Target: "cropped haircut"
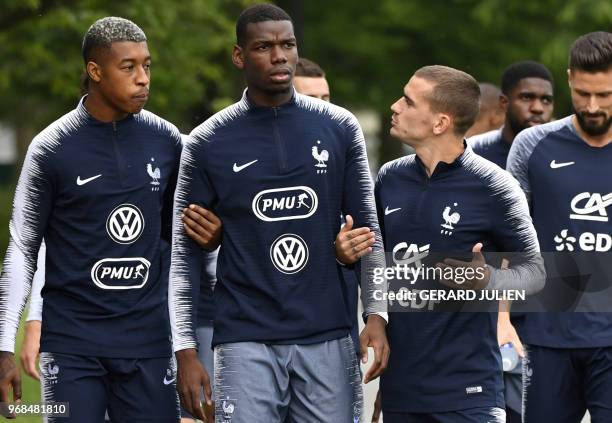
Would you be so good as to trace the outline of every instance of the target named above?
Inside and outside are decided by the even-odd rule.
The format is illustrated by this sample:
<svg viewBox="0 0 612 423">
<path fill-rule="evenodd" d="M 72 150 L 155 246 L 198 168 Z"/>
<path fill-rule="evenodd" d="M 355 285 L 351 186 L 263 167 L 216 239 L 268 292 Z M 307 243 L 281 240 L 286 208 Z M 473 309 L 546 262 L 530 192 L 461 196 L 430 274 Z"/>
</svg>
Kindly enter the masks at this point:
<svg viewBox="0 0 612 423">
<path fill-rule="evenodd" d="M 314 78 L 325 77 L 325 73 L 321 67 L 316 63 L 308 59 L 304 58 L 299 58 L 296 67 L 295 76 L 300 77 L 312 77 Z"/>
<path fill-rule="evenodd" d="M 512 91 L 521 80 L 527 78 L 537 78 L 547 80 L 553 85 L 554 83 L 553 77 L 550 71 L 541 63 L 534 61 L 521 61 L 512 64 L 506 68 L 502 75 L 501 87 L 502 91 L 505 95 L 509 95 L 510 91 Z"/>
<path fill-rule="evenodd" d="M 112 43 L 129 41 L 132 42 L 144 42 L 147 40 L 145 34 L 136 24 L 129 20 L 118 17 L 105 17 L 94 22 L 87 31 L 84 37 L 82 47 L 82 53 L 85 64 L 92 60 L 95 52 L 104 49 L 110 49 Z"/>
<path fill-rule="evenodd" d="M 280 7 L 270 4 L 258 4 L 245 9 L 239 16 L 236 23 L 236 36 L 237 44 L 243 47 L 246 45 L 247 25 L 251 23 L 256 23 L 268 21 L 289 21 L 293 24 L 291 17 L 282 9 Z"/>
<path fill-rule="evenodd" d="M 601 31 L 586 34 L 575 40 L 570 49 L 569 60 L 569 69 L 572 71 L 576 70 L 594 73 L 597 72 L 607 72 L 612 66 L 612 33 Z"/>
<path fill-rule="evenodd" d="M 455 134 L 463 136 L 475 121 L 479 113 L 480 91 L 477 81 L 470 75 L 464 72 L 450 67 L 437 65 L 423 67 L 416 71 L 414 76 L 424 79 L 434 84 L 432 90 L 426 97 L 433 113 L 447 113 L 453 117 L 454 127 Z"/>
</svg>

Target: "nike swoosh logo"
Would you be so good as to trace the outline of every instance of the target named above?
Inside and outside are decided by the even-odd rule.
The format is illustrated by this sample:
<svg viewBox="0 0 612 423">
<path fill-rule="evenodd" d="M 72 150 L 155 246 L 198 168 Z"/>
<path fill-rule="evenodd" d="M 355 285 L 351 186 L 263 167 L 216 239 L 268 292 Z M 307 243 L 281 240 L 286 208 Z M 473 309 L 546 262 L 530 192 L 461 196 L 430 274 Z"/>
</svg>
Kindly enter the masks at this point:
<svg viewBox="0 0 612 423">
<path fill-rule="evenodd" d="M 575 162 L 571 161 L 572 162 L 556 163 L 556 161 L 554 159 L 552 162 L 551 160 L 550 167 L 553 169 L 561 168 L 575 164 Z"/>
<path fill-rule="evenodd" d="M 387 205 L 384 212 L 386 216 L 387 215 L 388 215 L 394 212 L 401 210 L 401 208 L 389 209 Z"/>
<path fill-rule="evenodd" d="M 172 380 L 167 380 L 165 376 L 163 381 L 164 385 L 169 385 L 175 381 L 177 379 L 175 378 L 170 379 Z"/>
<path fill-rule="evenodd" d="M 81 186 L 86 184 L 102 176 L 102 174 L 100 174 L 89 178 L 83 179 L 80 178 L 80 176 L 78 176 L 76 182 L 78 186 Z"/>
<path fill-rule="evenodd" d="M 233 170 L 236 174 L 237 173 L 241 171 L 251 165 L 257 162 L 259 160 L 257 159 L 239 166 L 236 162 L 233 166 Z"/>
</svg>

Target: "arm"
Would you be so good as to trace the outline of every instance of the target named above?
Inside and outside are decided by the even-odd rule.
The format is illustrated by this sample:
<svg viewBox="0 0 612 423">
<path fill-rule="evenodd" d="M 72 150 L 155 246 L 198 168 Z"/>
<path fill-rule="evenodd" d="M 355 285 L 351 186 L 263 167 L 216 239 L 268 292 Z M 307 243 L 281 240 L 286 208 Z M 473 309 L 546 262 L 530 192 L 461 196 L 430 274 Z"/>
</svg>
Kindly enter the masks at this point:
<svg viewBox="0 0 612 423">
<path fill-rule="evenodd" d="M 35 139 L 28 150 L 21 173 L 15 194 L 10 225 L 10 239 L 0 280 L 0 400 L 4 402 L 8 401 L 9 386 L 13 387 L 13 399 L 18 400 L 21 395 L 21 383 L 19 373 L 14 360 L 15 339 L 21 316 L 31 289 L 32 281 L 36 269 L 39 249 L 50 213 L 53 195 L 52 175 L 49 169 L 49 157 L 53 153 L 42 143 Z"/>
<path fill-rule="evenodd" d="M 221 222 L 215 214 L 208 210 L 196 204 L 189 204 L 183 211 L 183 222 L 185 231 L 189 237 L 195 241 L 202 248 L 209 251 L 214 251 L 219 245 L 221 241 Z M 189 142 L 189 137 L 186 135 L 181 135 L 182 145 Z M 178 162 L 176 168 L 178 173 Z"/>
<path fill-rule="evenodd" d="M 367 372 L 364 379 L 365 384 L 378 377 L 386 368 L 390 351 L 386 337 L 387 306 L 386 301 L 376 301 L 373 294 L 377 290 L 386 290 L 385 284 L 375 284 L 374 269 L 384 267 L 385 261 L 382 238 L 379 227 L 374 198 L 373 186 L 369 171 L 364 137 L 357 120 L 351 115 L 346 127 L 347 145 L 344 179 L 343 206 L 343 214 L 352 216 L 356 228 L 367 227 L 374 235 L 374 244 L 370 247 L 372 251 L 362 256 L 358 263 L 361 269 L 358 273 L 362 290 L 362 299 L 367 320 L 366 326 L 360 336 L 360 342 L 362 354 L 362 362 L 366 363 L 368 354 L 368 346 L 373 347 L 375 356 L 373 364 Z"/>
<path fill-rule="evenodd" d="M 497 203 L 499 212 L 496 216 L 504 216 L 503 220 L 496 222 L 492 225 L 493 238 L 500 251 L 512 253 L 512 257 L 508 257 L 510 264 L 507 269 L 497 269 L 489 266 L 491 276 L 486 289 L 495 290 L 523 290 L 528 295 L 536 293 L 544 287 L 546 276 L 543 258 L 539 252 L 539 245 L 536 232 L 530 216 L 526 198 L 523 194 L 517 182 L 510 177 L 499 195 Z"/>
<path fill-rule="evenodd" d="M 533 130 L 520 132 L 513 142 L 508 155 L 506 167 L 507 171 L 519 182 L 520 186 L 527 198 L 529 205 L 531 205 L 531 188 L 529 178 L 529 169 L 528 171 L 530 157 L 537 144 L 538 140 Z"/>
<path fill-rule="evenodd" d="M 522 343 L 510 319 L 510 314 L 511 302 L 507 300 L 503 300 L 499 302 L 499 305 L 497 330 L 498 344 L 501 346 L 511 342 L 520 357 L 524 357 L 524 352 Z"/>
<path fill-rule="evenodd" d="M 352 116 L 346 127 L 348 147 L 345 166 L 342 210 L 345 215 L 351 215 L 353 222 L 353 228 L 368 228 L 374 237 L 374 244 L 370 247 L 372 251 L 362 256 L 359 262 L 361 270 L 358 275 L 361 287 L 365 292 L 362 299 L 366 316 L 379 313 L 386 321 L 386 302 L 374 300 L 373 291 L 385 288 L 375 283 L 373 276 L 373 269 L 377 267 L 385 267 L 385 261 L 383 243 L 378 221 L 374 196 L 374 189 L 369 170 L 364 137 L 357 120 Z"/>
<path fill-rule="evenodd" d="M 170 272 L 170 282 L 168 300 L 174 350 L 176 354 L 178 368 L 177 387 L 183 407 L 195 417 L 204 420 L 204 415 L 200 403 L 200 393 L 203 386 L 207 405 L 212 404 L 209 376 L 197 357 L 197 343 L 195 334 L 196 312 L 197 308 L 195 304 L 198 298 L 202 254 L 200 249 L 188 236 L 182 221 L 183 209 L 189 204 L 199 204 L 209 209 L 215 201 L 215 194 L 205 172 L 204 146 L 199 139 L 190 137 L 183 147 L 174 201 L 172 253 Z"/>
<path fill-rule="evenodd" d="M 174 130 L 171 134 L 171 137 L 174 144 L 174 149 L 175 153 L 174 158 L 174 172 L 169 177 L 167 186 L 163 196 L 163 202 L 161 216 L 161 238 L 171 245 L 172 239 L 173 210 L 174 202 L 174 198 L 180 163 L 180 159 L 182 151 L 183 140 L 187 140 L 187 136 L 181 135 L 175 127 Z"/>
<path fill-rule="evenodd" d="M 38 257 L 37 269 L 34 277 L 30 299 L 28 314 L 25 325 L 25 333 L 20 355 L 21 366 L 28 375 L 37 380 L 41 379 L 38 372 L 37 364 L 40 348 L 41 327 L 43 300 L 41 294 L 45 279 L 45 259 L 46 248 L 44 242 L 41 245 Z"/>
<path fill-rule="evenodd" d="M 43 301 L 41 293 L 45 282 L 45 270 L 46 248 L 44 240 L 40 247 L 37 263 L 37 269 L 34 275 L 30 297 L 30 302 L 28 311 L 28 315 L 26 319 L 27 322 L 34 321 L 42 321 L 42 315 Z"/>
</svg>

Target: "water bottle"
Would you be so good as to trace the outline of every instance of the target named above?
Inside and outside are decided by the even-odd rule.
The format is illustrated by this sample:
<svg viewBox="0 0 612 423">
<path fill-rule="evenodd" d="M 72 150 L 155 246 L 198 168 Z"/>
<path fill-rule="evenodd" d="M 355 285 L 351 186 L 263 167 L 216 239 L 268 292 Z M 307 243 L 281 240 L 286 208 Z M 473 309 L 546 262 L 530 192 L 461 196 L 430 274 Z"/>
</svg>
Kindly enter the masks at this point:
<svg viewBox="0 0 612 423">
<path fill-rule="evenodd" d="M 500 346 L 500 350 L 502 358 L 503 370 L 504 372 L 508 372 L 515 369 L 519 362 L 519 358 L 518 354 L 515 349 L 511 343 L 508 343 Z"/>
</svg>

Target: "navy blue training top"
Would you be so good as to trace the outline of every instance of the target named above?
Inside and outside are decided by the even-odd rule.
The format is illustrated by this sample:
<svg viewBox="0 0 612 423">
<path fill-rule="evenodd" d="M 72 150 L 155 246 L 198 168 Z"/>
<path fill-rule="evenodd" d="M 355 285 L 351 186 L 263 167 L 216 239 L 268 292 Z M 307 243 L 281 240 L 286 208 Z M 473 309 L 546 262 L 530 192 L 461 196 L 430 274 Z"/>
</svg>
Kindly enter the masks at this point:
<svg viewBox="0 0 612 423">
<path fill-rule="evenodd" d="M 167 304 L 168 262 L 170 232 L 173 195 L 181 149 L 180 134 L 175 126 L 145 110 L 117 122 L 105 123 L 96 120 L 86 110 L 83 98 L 76 109 L 56 121 L 36 136 L 29 147 L 15 194 L 10 230 L 11 235 L 0 284 L 0 350 L 12 351 L 21 313 L 29 295 L 32 278 L 36 269 L 37 254 L 43 237 L 46 243 L 46 275 L 42 294 L 44 302 L 42 324 L 41 351 L 101 357 L 140 358 L 169 356 L 170 350 Z"/>
<path fill-rule="evenodd" d="M 246 91 L 241 100 L 210 118 L 191 133 L 191 140 L 183 150 L 176 197 L 171 272 L 170 309 L 175 350 L 195 348 L 194 325 L 194 287 L 199 281 L 192 276 L 199 256 L 193 254 L 194 243 L 186 236 L 180 221 L 181 210 L 188 204 L 197 203 L 213 210 L 223 222 L 223 237 L 217 264 L 217 282 L 214 292 L 214 345 L 242 341 L 306 344 L 347 336 L 351 325 L 347 311 L 347 289 L 336 261 L 334 242 L 340 227 L 340 214 L 350 214 L 355 219 L 355 227 L 367 226 L 378 235 L 374 251 L 362 260 L 363 264 L 385 265 L 363 135 L 356 118 L 346 110 L 332 104 L 295 93 L 289 102 L 278 107 L 259 107 L 250 102 Z M 384 305 L 371 300 L 373 277 L 364 282 L 366 314 L 385 310 Z"/>
<path fill-rule="evenodd" d="M 505 141 L 502 136 L 503 127 L 498 129 L 474 136 L 467 139 L 467 142 L 475 153 L 494 163 L 503 169 L 506 169 L 506 163 L 511 144 Z"/>
<path fill-rule="evenodd" d="M 386 252 L 391 256 L 391 265 L 414 263 L 418 265 L 433 253 L 469 253 L 477 242 L 483 243 L 483 251 L 527 252 L 527 257 L 538 250 L 536 235 L 530 219 L 526 201 L 516 181 L 505 171 L 467 149 L 451 164 L 440 162 L 430 178 L 417 155 L 410 155 L 388 163 L 381 168 L 376 183 L 376 199 Z M 421 310 L 432 308 L 434 312 L 394 312 L 389 314 L 388 335 L 391 351 L 388 368 L 381 378 L 383 412 L 429 413 L 451 411 L 477 407 L 504 407 L 501 358 L 497 341 L 497 312 L 436 312 L 438 304 L 431 302 Z M 542 266 L 528 260 L 506 270 L 496 270 L 488 286 L 492 286 L 508 272 L 515 275 L 542 272 Z M 417 284 L 413 288 L 426 289 Z M 433 288 L 430 281 L 426 288 Z M 492 311 L 498 306 L 492 303 Z"/>
<path fill-rule="evenodd" d="M 575 267 L 563 280 L 547 281 L 547 291 L 555 288 L 554 283 L 577 287 L 584 282 L 583 291 L 594 291 L 589 295 L 580 296 L 580 292 L 576 291 L 579 299 L 573 306 L 579 312 L 527 313 L 520 328 L 524 343 L 559 348 L 584 348 L 612 346 L 612 312 L 586 312 L 590 310 L 610 310 L 611 298 L 609 265 L 609 256 L 612 245 L 612 223 L 608 215 L 612 199 L 612 143 L 600 148 L 590 147 L 578 134 L 572 123 L 572 115 L 560 120 L 524 130 L 515 139 L 508 158 L 508 171 L 517 178 L 530 201 L 531 211 L 542 251 L 555 253 L 554 260 L 547 260 L 547 267 L 562 263 L 574 263 Z M 583 275 L 582 282 L 571 276 Z"/>
</svg>

